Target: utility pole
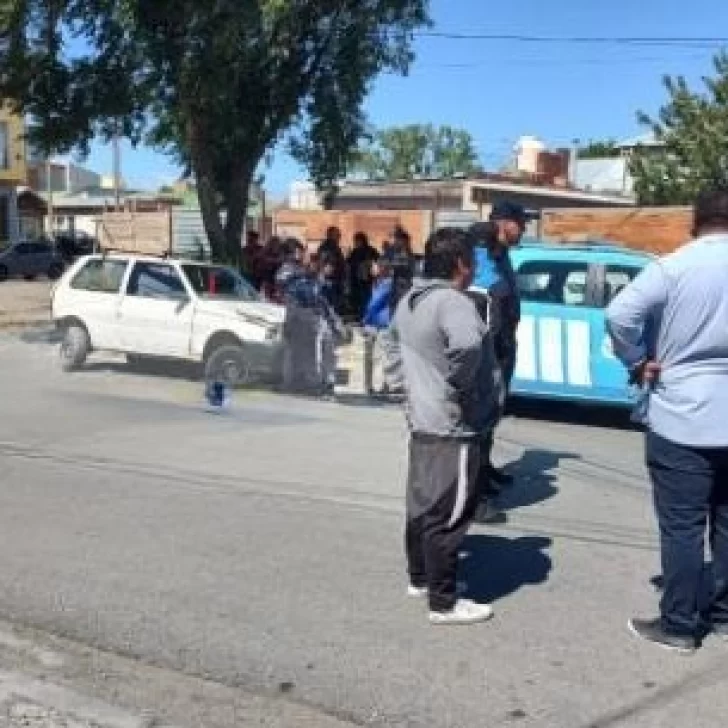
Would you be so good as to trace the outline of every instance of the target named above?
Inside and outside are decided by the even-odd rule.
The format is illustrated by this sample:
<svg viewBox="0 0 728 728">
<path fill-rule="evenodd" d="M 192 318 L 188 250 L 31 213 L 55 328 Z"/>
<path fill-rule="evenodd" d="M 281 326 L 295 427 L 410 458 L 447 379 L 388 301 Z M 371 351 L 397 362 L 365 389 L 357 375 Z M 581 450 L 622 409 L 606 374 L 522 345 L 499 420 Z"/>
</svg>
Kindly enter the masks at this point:
<svg viewBox="0 0 728 728">
<path fill-rule="evenodd" d="M 120 212 L 121 202 L 121 158 L 120 141 L 118 131 L 115 131 L 112 142 L 113 154 L 113 176 L 114 184 L 115 206 L 117 212 Z"/>
<path fill-rule="evenodd" d="M 53 194 L 52 171 L 52 161 L 49 152 L 46 159 L 46 180 L 47 202 L 48 230 L 49 237 L 53 238 L 54 226 L 54 213 Z"/>
</svg>

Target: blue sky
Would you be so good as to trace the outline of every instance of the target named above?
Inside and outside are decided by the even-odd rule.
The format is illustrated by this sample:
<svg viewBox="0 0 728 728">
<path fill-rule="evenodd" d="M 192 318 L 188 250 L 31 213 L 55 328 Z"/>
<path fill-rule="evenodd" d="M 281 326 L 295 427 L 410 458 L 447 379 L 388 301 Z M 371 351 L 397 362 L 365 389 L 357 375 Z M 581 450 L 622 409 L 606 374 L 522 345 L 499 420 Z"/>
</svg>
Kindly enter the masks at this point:
<svg viewBox="0 0 728 728">
<path fill-rule="evenodd" d="M 641 133 L 635 119 L 637 110 L 655 112 L 666 98 L 661 83 L 662 74 L 684 74 L 693 84 L 711 70 L 711 60 L 718 47 L 693 47 L 631 46 L 588 43 L 529 43 L 509 41 L 457 40 L 423 37 L 416 43 L 417 59 L 408 78 L 386 76 L 377 80 L 365 107 L 372 123 L 378 126 L 418 123 L 450 124 L 468 129 L 474 136 L 485 168 L 497 168 L 506 160 L 517 137 L 534 134 L 552 145 L 567 145 L 574 139 L 627 138 Z M 574 36 L 591 37 L 728 37 L 728 4 L 723 0 L 693 0 L 689 5 L 663 0 L 511 0 L 507 3 L 482 0 L 432 0 L 432 14 L 438 31 L 472 34 L 519 34 L 558 37 Z M 176 178 L 178 171 L 165 156 L 144 149 L 124 151 L 123 176 L 134 187 L 155 188 Z M 281 152 L 267 175 L 267 186 L 275 196 L 284 197 L 292 180 L 306 176 Z M 111 169 L 111 151 L 100 144 L 95 147 L 87 164 L 102 173 Z"/>
</svg>

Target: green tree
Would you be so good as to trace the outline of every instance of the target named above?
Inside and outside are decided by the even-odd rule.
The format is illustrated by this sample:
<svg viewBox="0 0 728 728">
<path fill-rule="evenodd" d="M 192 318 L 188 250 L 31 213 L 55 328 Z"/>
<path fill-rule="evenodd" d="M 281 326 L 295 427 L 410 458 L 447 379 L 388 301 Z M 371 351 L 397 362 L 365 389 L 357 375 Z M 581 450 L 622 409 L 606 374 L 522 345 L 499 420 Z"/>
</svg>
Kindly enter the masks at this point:
<svg viewBox="0 0 728 728">
<path fill-rule="evenodd" d="M 368 141 L 360 146 L 354 156 L 353 170 L 371 180 L 410 180 L 420 178 L 453 178 L 458 176 L 474 174 L 480 170 L 474 141 L 469 132 L 448 126 L 419 125 L 418 124 L 380 130 L 371 134 Z"/>
<path fill-rule="evenodd" d="M 365 126 L 362 104 L 374 78 L 383 71 L 406 72 L 412 59 L 413 33 L 428 22 L 429 0 L 197 0 L 0 0 L 0 96 L 12 100 L 20 111 L 36 119 L 32 135 L 41 149 L 59 152 L 74 149 L 87 150 L 91 139 L 121 134 L 136 143 L 145 140 L 174 155 L 195 178 L 207 234 L 216 258 L 238 261 L 250 186 L 259 166 L 276 146 L 284 142 L 322 190 L 342 175 Z"/>
<path fill-rule="evenodd" d="M 705 88 L 700 92 L 691 89 L 683 77 L 665 77 L 664 84 L 670 100 L 660 111 L 656 120 L 643 112 L 637 118 L 651 131 L 659 145 L 639 148 L 631 161 L 631 171 L 635 179 L 636 190 L 640 203 L 658 205 L 691 204 L 700 190 L 706 186 L 728 186 L 728 54 L 722 53 L 714 59 L 714 76 L 703 78 Z"/>
<path fill-rule="evenodd" d="M 581 159 L 615 158 L 620 156 L 621 151 L 616 141 L 611 139 L 604 141 L 591 141 L 586 145 L 578 150 L 578 157 Z"/>
</svg>

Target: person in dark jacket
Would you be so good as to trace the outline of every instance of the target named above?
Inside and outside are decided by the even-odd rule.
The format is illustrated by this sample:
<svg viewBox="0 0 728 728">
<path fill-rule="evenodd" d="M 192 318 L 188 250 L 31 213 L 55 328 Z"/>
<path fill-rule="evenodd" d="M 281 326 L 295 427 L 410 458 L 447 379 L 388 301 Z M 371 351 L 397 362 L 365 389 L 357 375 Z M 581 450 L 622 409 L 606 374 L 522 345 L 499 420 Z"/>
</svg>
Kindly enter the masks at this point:
<svg viewBox="0 0 728 728">
<path fill-rule="evenodd" d="M 327 294 L 331 304 L 339 315 L 343 314 L 344 294 L 346 275 L 346 261 L 341 246 L 341 231 L 336 227 L 330 227 L 327 231 L 326 238 L 319 247 L 317 254 L 318 263 L 325 274 Z"/>
<path fill-rule="evenodd" d="M 347 260 L 347 265 L 349 280 L 349 289 L 351 313 L 357 321 L 361 321 L 372 293 L 374 278 L 374 265 L 379 258 L 379 253 L 370 243 L 367 235 L 362 232 L 357 232 L 354 237 L 352 251 Z"/>
<path fill-rule="evenodd" d="M 393 243 L 387 254 L 388 265 L 392 268 L 392 287 L 390 305 L 391 311 L 395 311 L 401 299 L 408 293 L 412 286 L 415 273 L 415 257 L 412 249 L 411 238 L 408 232 L 401 227 L 397 227 L 394 232 Z"/>
<path fill-rule="evenodd" d="M 510 261 L 509 249 L 519 244 L 524 233 L 528 218 L 526 211 L 521 205 L 509 202 L 502 202 L 494 205 L 489 222 L 476 224 L 471 229 L 471 233 L 478 242 L 475 279 L 470 291 L 482 316 L 487 315 L 489 319 L 488 324 L 493 336 L 493 343 L 506 394 L 509 390 L 515 367 L 517 348 L 517 329 L 520 321 L 521 307 L 516 277 Z M 500 489 L 513 483 L 513 478 L 492 464 L 492 451 L 494 443 L 494 427 L 484 439 L 480 475 L 481 491 L 485 497 L 496 495 Z"/>
</svg>

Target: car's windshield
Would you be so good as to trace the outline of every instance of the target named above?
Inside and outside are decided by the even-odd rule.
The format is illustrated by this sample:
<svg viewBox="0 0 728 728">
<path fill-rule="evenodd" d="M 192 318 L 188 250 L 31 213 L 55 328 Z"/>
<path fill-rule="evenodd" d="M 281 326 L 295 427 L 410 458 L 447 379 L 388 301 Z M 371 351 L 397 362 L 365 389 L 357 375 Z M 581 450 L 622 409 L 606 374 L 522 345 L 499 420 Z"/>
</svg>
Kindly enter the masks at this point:
<svg viewBox="0 0 728 728">
<path fill-rule="evenodd" d="M 191 264 L 182 266 L 183 271 L 193 289 L 200 297 L 247 301 L 255 301 L 259 299 L 257 291 L 242 277 L 229 268 Z"/>
</svg>

